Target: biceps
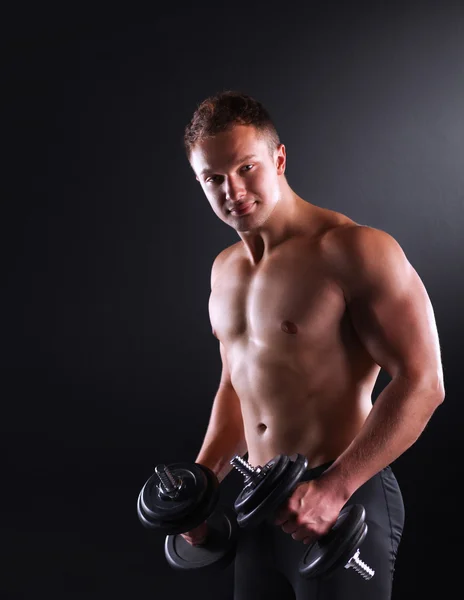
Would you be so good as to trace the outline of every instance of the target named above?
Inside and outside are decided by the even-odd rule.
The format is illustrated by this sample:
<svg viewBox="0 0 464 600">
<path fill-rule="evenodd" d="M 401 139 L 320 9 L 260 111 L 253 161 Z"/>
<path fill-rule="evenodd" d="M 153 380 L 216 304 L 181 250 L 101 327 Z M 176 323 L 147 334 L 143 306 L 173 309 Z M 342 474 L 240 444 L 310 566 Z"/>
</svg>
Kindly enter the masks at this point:
<svg viewBox="0 0 464 600">
<path fill-rule="evenodd" d="M 376 289 L 369 296 L 353 299 L 348 306 L 351 319 L 361 341 L 374 360 L 392 376 L 400 374 L 410 377 L 427 377 L 431 374 L 441 374 L 439 341 L 433 309 L 425 288 L 417 273 L 411 268 L 407 282 L 398 289 Z"/>
</svg>

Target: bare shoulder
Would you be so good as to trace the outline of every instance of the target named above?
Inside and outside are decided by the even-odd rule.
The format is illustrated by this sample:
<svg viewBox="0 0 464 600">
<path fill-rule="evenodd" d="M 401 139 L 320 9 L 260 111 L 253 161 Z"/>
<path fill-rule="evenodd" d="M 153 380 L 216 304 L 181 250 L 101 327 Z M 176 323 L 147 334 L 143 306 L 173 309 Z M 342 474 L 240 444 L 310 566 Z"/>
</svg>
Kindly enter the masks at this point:
<svg viewBox="0 0 464 600">
<path fill-rule="evenodd" d="M 329 257 L 341 259 L 348 253 L 348 257 L 350 260 L 357 257 L 367 259 L 372 256 L 372 252 L 376 253 L 381 252 L 394 252 L 402 249 L 396 239 L 390 234 L 383 230 L 369 226 L 356 223 L 349 219 L 343 219 L 325 231 L 322 241 L 322 247 Z"/>
<path fill-rule="evenodd" d="M 232 256 L 236 254 L 239 248 L 242 244 L 240 241 L 223 249 L 215 258 L 212 265 L 211 272 L 211 288 L 213 287 L 214 281 L 220 272 L 224 265 Z"/>
<path fill-rule="evenodd" d="M 312 205 L 308 214 L 308 232 L 311 238 L 323 241 L 324 246 L 331 242 L 335 233 L 345 228 L 354 227 L 359 225 L 355 221 L 344 214 L 321 206 Z"/>
<path fill-rule="evenodd" d="M 321 246 L 324 258 L 333 273 L 338 279 L 345 291 L 352 293 L 358 288 L 388 279 L 397 284 L 409 280 L 413 269 L 398 241 L 390 234 L 383 230 L 369 226 L 346 222 L 328 230 L 321 241 Z"/>
</svg>

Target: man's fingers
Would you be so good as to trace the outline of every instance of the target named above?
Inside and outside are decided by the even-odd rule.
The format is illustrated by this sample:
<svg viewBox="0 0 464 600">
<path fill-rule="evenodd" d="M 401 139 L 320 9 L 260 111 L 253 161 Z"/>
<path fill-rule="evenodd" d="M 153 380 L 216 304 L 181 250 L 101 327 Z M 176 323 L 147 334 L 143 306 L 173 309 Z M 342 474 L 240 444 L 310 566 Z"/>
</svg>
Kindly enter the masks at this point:
<svg viewBox="0 0 464 600">
<path fill-rule="evenodd" d="M 309 545 L 307 544 L 312 544 L 314 540 L 310 537 L 306 537 L 305 539 L 304 537 L 303 544 Z"/>
<path fill-rule="evenodd" d="M 184 536 L 182 536 L 188 543 L 194 546 L 201 545 L 205 543 L 206 542 L 206 538 L 197 539 L 191 538 Z"/>
<path fill-rule="evenodd" d="M 275 519 L 274 521 L 275 525 L 279 526 L 283 524 L 288 521 L 289 515 L 286 513 L 282 511 L 280 511 L 280 512 L 276 514 Z"/>
</svg>

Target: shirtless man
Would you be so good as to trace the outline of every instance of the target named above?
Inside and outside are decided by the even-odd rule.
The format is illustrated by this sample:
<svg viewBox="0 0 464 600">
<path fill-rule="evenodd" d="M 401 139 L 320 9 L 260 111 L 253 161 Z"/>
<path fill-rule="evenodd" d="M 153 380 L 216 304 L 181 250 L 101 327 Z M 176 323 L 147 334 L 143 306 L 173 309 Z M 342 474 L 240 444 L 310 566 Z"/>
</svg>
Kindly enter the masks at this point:
<svg viewBox="0 0 464 600">
<path fill-rule="evenodd" d="M 223 92 L 205 100 L 197 109 L 184 133 L 188 160 L 215 214 L 236 230 L 241 241 L 221 251 L 212 265 L 209 311 L 212 329 L 219 342 L 222 373 L 206 434 L 196 462 L 211 468 L 221 482 L 231 470 L 230 458 L 247 453 L 250 464 L 262 466 L 278 454 L 304 454 L 318 478 L 304 477 L 290 498 L 280 507 L 274 524 L 268 523 L 250 531 L 240 530 L 235 565 L 235 599 L 348 598 L 384 600 L 391 597 L 394 564 L 404 522 L 404 509 L 398 484 L 389 465 L 416 441 L 445 395 L 439 343 L 432 305 L 422 282 L 397 242 L 387 232 L 361 225 L 342 214 L 306 202 L 291 189 L 285 175 L 286 151 L 264 106 L 253 98 L 235 92 Z M 364 503 L 369 531 L 362 547 L 362 557 L 377 573 L 368 583 L 350 570 L 340 569 L 329 580 L 304 580 L 298 573 L 298 562 L 309 543 L 328 532 L 347 501 Z M 381 367 L 392 377 L 373 404 L 372 392 Z M 201 543 L 207 535 L 206 523 L 183 536 L 192 544 Z"/>
</svg>

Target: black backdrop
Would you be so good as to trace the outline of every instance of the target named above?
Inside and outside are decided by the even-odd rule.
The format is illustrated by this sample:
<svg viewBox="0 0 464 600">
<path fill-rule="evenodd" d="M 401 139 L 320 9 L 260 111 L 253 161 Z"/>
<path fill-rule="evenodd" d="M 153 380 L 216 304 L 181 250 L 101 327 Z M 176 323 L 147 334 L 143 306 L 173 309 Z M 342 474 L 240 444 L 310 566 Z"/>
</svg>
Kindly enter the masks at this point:
<svg viewBox="0 0 464 600">
<path fill-rule="evenodd" d="M 162 539 L 140 527 L 135 508 L 137 493 L 158 462 L 193 461 L 201 445 L 221 369 L 217 342 L 211 334 L 207 308 L 211 262 L 220 250 L 239 238 L 213 214 L 184 157 L 182 131 L 199 101 L 220 89 L 239 89 L 260 99 L 272 114 L 288 153 L 287 177 L 294 190 L 307 200 L 344 213 L 359 222 L 389 231 L 400 243 L 426 285 L 434 307 L 441 340 L 447 396 L 418 442 L 393 465 L 406 502 L 407 521 L 396 569 L 395 598 L 449 590 L 458 581 L 462 530 L 456 489 L 461 473 L 460 336 L 463 330 L 463 300 L 464 10 L 462 3 L 332 3 L 256 6 L 251 4 L 170 6 L 142 13 L 124 8 L 25 6 L 5 14 L 1 24 L 4 168 L 2 174 L 3 251 L 2 414 L 3 477 L 0 593 L 3 598 L 232 598 L 232 568 L 215 575 L 176 573 L 165 564 Z M 222 501 L 233 502 L 240 482 L 233 472 L 222 485 Z M 375 393 L 387 382 L 382 374 Z"/>
</svg>

